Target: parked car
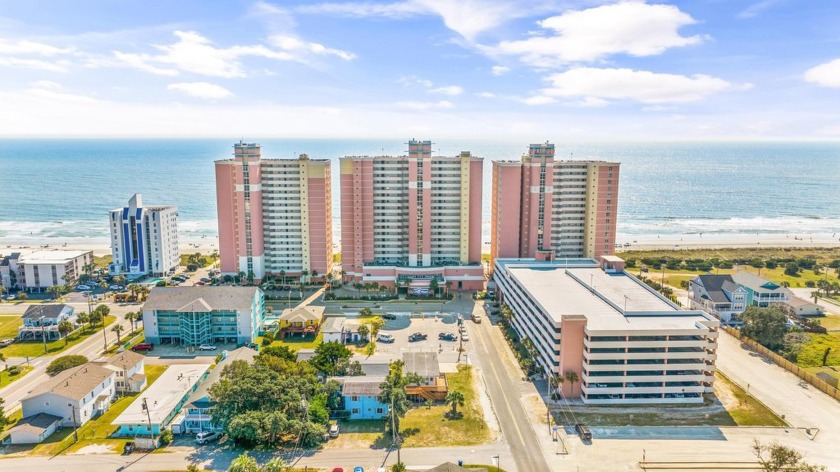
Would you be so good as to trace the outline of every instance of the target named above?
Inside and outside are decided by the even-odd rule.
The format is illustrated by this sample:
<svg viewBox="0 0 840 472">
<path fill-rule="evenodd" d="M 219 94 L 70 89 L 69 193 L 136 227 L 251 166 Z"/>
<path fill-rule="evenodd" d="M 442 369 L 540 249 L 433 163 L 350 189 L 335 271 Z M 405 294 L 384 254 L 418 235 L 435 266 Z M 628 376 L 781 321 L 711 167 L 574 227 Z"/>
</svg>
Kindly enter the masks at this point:
<svg viewBox="0 0 840 472">
<path fill-rule="evenodd" d="M 475 313 L 474 312 L 471 316 L 472 321 L 475 323 L 481 324 L 482 318 L 479 314 Z"/>
<path fill-rule="evenodd" d="M 111 285 L 109 286 L 109 290 L 115 291 L 119 291 L 124 290 L 124 287 L 120 285 L 118 285 L 114 284 L 116 285 Z"/>
<path fill-rule="evenodd" d="M 381 342 L 389 343 L 393 343 L 394 341 L 394 336 L 388 333 L 379 333 L 377 336 L 377 340 Z"/>
<path fill-rule="evenodd" d="M 128 455 L 132 453 L 136 447 L 135 442 L 131 441 L 124 443 L 123 451 L 123 455 Z"/>
<path fill-rule="evenodd" d="M 468 333 L 464 332 L 461 336 L 462 341 L 466 342 L 469 341 L 469 337 Z"/>
<path fill-rule="evenodd" d="M 200 281 L 203 282 L 207 283 L 211 282 L 211 279 L 206 277 L 200 278 Z"/>
<path fill-rule="evenodd" d="M 201 432 L 196 435 L 196 443 L 201 444 L 207 444 L 207 443 L 218 439 L 221 435 L 217 432 L 208 431 L 206 432 Z"/>
<path fill-rule="evenodd" d="M 203 344 L 198 347 L 198 350 L 203 351 L 214 351 L 218 348 L 215 345 Z"/>
<path fill-rule="evenodd" d="M 77 285 L 75 288 L 76 291 L 87 291 L 92 289 L 91 287 L 87 285 L 81 284 L 82 285 Z"/>
<path fill-rule="evenodd" d="M 344 472 L 344 469 L 341 467 L 336 467 L 332 469 L 332 472 Z"/>
<path fill-rule="evenodd" d="M 589 429 L 586 425 L 579 423 L 575 425 L 575 429 L 582 441 L 591 441 L 592 437 L 591 431 Z"/>
<path fill-rule="evenodd" d="M 5 338 L 7 339 L 0 340 L 0 348 L 9 346 L 10 345 L 14 343 L 15 339 L 16 338 Z"/>
<path fill-rule="evenodd" d="M 339 437 L 340 431 L 339 425 L 336 423 L 332 423 L 334 424 L 330 424 L 328 432 L 330 438 L 335 438 Z"/>
<path fill-rule="evenodd" d="M 7 300 L 14 300 L 16 299 L 16 295 L 14 294 L 9 294 L 4 298 Z"/>
<path fill-rule="evenodd" d="M 397 318 L 397 316 L 393 313 L 385 313 L 383 316 L 382 314 L 382 318 L 388 320 L 396 320 Z"/>
<path fill-rule="evenodd" d="M 411 334 L 408 338 L 409 342 L 413 342 L 425 340 L 429 337 L 427 335 L 419 332 L 416 332 Z"/>
<path fill-rule="evenodd" d="M 356 466 L 358 467 L 355 467 L 353 472 L 365 472 L 364 468 L 360 466 Z"/>
<path fill-rule="evenodd" d="M 446 332 L 444 333 L 440 333 L 438 337 L 439 337 L 439 340 L 454 341 L 458 338 L 457 337 L 456 334 L 450 332 Z"/>
<path fill-rule="evenodd" d="M 141 351 L 151 351 L 154 349 L 154 345 L 155 344 L 151 343 L 142 342 L 135 345 L 131 348 L 131 350 L 136 352 Z"/>
</svg>

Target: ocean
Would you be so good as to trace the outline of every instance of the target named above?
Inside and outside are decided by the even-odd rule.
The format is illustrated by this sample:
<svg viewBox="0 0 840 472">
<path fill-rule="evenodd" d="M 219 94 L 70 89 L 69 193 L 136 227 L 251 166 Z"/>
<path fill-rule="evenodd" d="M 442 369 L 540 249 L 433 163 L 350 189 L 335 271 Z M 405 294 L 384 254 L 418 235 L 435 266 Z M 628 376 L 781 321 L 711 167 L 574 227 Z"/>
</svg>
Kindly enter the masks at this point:
<svg viewBox="0 0 840 472">
<path fill-rule="evenodd" d="M 651 235 L 732 234 L 811 234 L 840 232 L 840 143 L 818 142 L 556 142 L 558 159 L 597 159 L 621 161 L 618 231 L 618 242 Z M 0 139 L 0 243 L 108 243 L 107 210 L 124 206 L 133 193 L 142 193 L 145 204 L 170 204 L 179 207 L 179 233 L 185 241 L 217 236 L 213 160 L 230 157 L 234 139 Z M 293 158 L 302 153 L 335 160 L 346 155 L 404 154 L 407 140 L 261 139 L 263 158 Z M 528 142 L 481 140 L 443 140 L 434 144 L 435 154 L 454 155 L 465 149 L 488 160 L 516 159 L 527 150 Z M 490 179 L 492 166 L 486 161 L 484 190 L 485 240 L 489 239 Z M 339 216 L 338 165 L 333 165 L 334 215 Z"/>
</svg>

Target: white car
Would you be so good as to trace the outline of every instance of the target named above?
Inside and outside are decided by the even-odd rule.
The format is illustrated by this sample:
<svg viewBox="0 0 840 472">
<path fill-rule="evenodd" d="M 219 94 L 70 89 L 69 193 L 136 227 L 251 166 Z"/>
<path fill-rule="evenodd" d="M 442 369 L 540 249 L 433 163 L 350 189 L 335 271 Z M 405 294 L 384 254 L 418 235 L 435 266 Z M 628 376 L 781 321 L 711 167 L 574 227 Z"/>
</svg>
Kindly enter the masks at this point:
<svg viewBox="0 0 840 472">
<path fill-rule="evenodd" d="M 16 299 L 16 295 L 14 294 L 10 294 L 5 297 L 6 300 L 14 300 Z"/>
<path fill-rule="evenodd" d="M 120 285 L 111 285 L 110 287 L 109 285 L 109 290 L 116 291 L 120 291 L 124 289 L 124 287 Z"/>
<path fill-rule="evenodd" d="M 198 347 L 198 350 L 203 351 L 214 351 L 218 348 L 216 346 L 212 345 L 203 344 Z"/>
<path fill-rule="evenodd" d="M 196 435 L 196 442 L 199 444 L 205 444 L 211 441 L 217 440 L 221 435 L 217 432 L 211 432 L 201 432 Z"/>
<path fill-rule="evenodd" d="M 87 291 L 92 289 L 90 286 L 86 285 L 77 285 L 75 288 L 76 291 Z"/>
<path fill-rule="evenodd" d="M 462 333 L 461 337 L 462 341 L 466 342 L 469 341 L 469 335 L 466 333 Z"/>
<path fill-rule="evenodd" d="M 379 333 L 377 337 L 377 340 L 381 342 L 390 343 L 394 342 L 394 336 L 390 334 L 386 333 Z"/>
</svg>

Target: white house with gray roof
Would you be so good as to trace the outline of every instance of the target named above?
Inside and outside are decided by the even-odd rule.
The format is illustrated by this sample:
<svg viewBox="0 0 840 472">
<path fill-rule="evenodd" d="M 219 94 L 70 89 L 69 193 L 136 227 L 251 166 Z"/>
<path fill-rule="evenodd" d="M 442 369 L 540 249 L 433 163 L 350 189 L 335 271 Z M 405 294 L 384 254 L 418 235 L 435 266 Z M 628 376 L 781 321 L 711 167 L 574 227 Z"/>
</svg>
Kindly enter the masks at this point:
<svg viewBox="0 0 840 472">
<path fill-rule="evenodd" d="M 701 275 L 690 281 L 689 290 L 690 309 L 700 309 L 718 318 L 725 324 L 738 323 L 738 317 L 746 308 L 747 291 L 735 282 L 731 275 L 709 275 Z"/>
<path fill-rule="evenodd" d="M 144 371 L 144 366 L 145 356 L 131 350 L 127 350 L 111 357 L 94 360 L 92 363 L 102 366 L 115 372 L 115 387 L 118 392 L 141 392 L 147 385 L 147 380 Z"/>
<path fill-rule="evenodd" d="M 65 427 L 80 426 L 108 410 L 115 395 L 115 372 L 102 366 L 90 363 L 63 371 L 54 377 L 40 384 L 25 397 L 21 400 L 22 408 L 22 417 L 27 418 L 42 413 L 56 416 L 61 418 L 60 426 Z"/>
<path fill-rule="evenodd" d="M 175 344 L 185 346 L 197 346 L 202 344 L 223 343 L 243 344 L 252 342 L 258 336 L 265 317 L 265 305 L 263 292 L 257 287 L 206 286 L 191 286 L 189 287 L 156 287 L 152 289 L 142 308 L 146 342 L 157 344 Z"/>
</svg>

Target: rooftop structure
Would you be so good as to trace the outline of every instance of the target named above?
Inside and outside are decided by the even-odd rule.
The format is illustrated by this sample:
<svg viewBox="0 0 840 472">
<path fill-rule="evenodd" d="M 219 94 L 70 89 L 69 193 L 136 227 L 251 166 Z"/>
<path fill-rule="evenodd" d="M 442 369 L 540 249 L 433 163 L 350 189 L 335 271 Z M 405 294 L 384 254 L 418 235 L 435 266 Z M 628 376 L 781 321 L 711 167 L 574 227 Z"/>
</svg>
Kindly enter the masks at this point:
<svg viewBox="0 0 840 472">
<path fill-rule="evenodd" d="M 512 325 L 521 336 L 530 339 L 535 348 L 535 360 L 548 376 L 562 376 L 568 371 L 576 372 L 582 380 L 577 389 L 567 382 L 562 385 L 563 396 L 580 397 L 586 403 L 702 403 L 702 393 L 711 391 L 719 322 L 708 314 L 698 310 L 684 310 L 623 270 L 623 265 L 618 258 L 608 257 L 599 262 L 592 259 L 574 259 L 551 261 L 537 261 L 533 259 L 496 259 L 495 275 L 501 299 L 513 310 Z"/>
<path fill-rule="evenodd" d="M 260 145 L 240 142 L 234 145 L 234 158 L 215 161 L 217 203 L 219 227 L 221 271 L 226 274 L 249 273 L 259 280 L 267 274 L 284 274 L 288 276 L 319 275 L 324 276 L 332 270 L 332 225 L 331 164 L 329 160 L 310 159 L 305 153 L 294 159 L 262 159 Z"/>
<path fill-rule="evenodd" d="M 596 257 L 614 254 L 620 163 L 584 160 L 555 160 L 555 146 L 547 142 L 543 144 L 531 144 L 527 153 L 518 161 L 493 161 L 491 219 L 491 261 L 496 258 L 534 258 L 538 259 Z"/>
</svg>

